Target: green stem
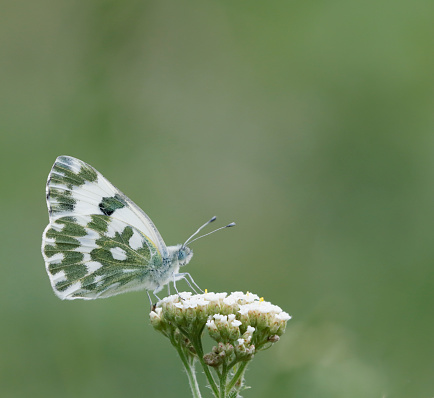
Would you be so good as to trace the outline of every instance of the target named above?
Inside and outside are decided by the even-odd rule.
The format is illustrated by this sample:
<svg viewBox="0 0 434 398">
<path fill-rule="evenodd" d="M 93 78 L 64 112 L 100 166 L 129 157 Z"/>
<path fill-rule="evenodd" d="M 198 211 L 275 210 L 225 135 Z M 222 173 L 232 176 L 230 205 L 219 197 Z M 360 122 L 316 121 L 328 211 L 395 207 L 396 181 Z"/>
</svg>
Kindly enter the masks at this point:
<svg viewBox="0 0 434 398">
<path fill-rule="evenodd" d="M 247 360 L 246 362 L 242 362 L 237 371 L 230 381 L 227 386 L 227 391 L 230 392 L 235 385 L 239 379 L 243 374 L 248 363 Z"/>
<path fill-rule="evenodd" d="M 228 372 L 228 371 L 225 361 L 222 366 L 222 372 L 220 378 L 220 394 L 219 398 L 225 398 L 226 396 L 226 384 Z"/>
<path fill-rule="evenodd" d="M 190 340 L 198 356 L 198 359 L 201 364 L 208 381 L 211 388 L 215 396 L 215 397 L 219 397 L 219 391 L 214 379 L 209 369 L 208 365 L 204 362 L 203 357 L 204 355 L 202 346 L 200 338 L 198 339 L 194 338 Z"/>
<path fill-rule="evenodd" d="M 192 392 L 193 398 L 201 398 L 201 395 L 197 381 L 195 372 L 194 367 L 194 365 L 192 366 L 189 361 L 182 349 L 182 348 L 177 345 L 175 345 L 176 348 L 186 371 L 191 390 Z"/>
</svg>

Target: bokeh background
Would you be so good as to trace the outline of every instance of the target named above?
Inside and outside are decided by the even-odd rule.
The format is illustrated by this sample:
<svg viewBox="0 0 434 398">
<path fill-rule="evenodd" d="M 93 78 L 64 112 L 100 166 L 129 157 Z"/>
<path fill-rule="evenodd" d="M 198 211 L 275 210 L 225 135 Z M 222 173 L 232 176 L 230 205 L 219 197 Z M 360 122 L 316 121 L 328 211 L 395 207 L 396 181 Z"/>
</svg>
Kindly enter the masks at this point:
<svg viewBox="0 0 434 398">
<path fill-rule="evenodd" d="M 214 291 L 254 291 L 293 315 L 281 342 L 257 356 L 248 370 L 245 397 L 336 398 L 428 398 L 434 396 L 434 72 L 434 3 L 430 1 L 254 1 L 96 0 L 86 1 L 22 1 L 2 3 L 0 18 L 0 170 L 1 176 L 0 397 L 190 397 L 188 384 L 174 349 L 149 326 L 147 297 L 143 291 L 92 302 L 61 302 L 52 293 L 40 252 L 41 234 L 48 220 L 45 202 L 45 180 L 57 155 L 73 155 L 93 165 L 151 215 L 168 245 L 181 242 L 214 213 L 222 224 L 235 220 L 238 226 L 194 243 L 195 256 L 188 269 L 202 288 Z"/>
</svg>

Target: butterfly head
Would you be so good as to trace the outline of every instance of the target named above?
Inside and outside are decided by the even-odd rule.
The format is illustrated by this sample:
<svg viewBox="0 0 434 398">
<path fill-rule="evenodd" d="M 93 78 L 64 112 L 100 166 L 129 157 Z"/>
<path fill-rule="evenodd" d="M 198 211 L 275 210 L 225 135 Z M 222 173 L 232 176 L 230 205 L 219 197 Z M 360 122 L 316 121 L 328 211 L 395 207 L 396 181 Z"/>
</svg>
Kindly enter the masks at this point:
<svg viewBox="0 0 434 398">
<path fill-rule="evenodd" d="M 178 251 L 178 261 L 180 266 L 183 266 L 187 264 L 191 259 L 193 255 L 193 252 L 189 247 L 185 246 L 181 246 L 179 250 Z"/>
</svg>

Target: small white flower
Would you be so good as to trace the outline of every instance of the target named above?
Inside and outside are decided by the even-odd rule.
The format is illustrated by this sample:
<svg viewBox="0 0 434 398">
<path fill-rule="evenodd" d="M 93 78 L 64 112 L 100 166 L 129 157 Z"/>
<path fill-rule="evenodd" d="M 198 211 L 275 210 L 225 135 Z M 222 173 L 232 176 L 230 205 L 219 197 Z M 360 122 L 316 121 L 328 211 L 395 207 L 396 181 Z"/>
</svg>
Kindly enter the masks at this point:
<svg viewBox="0 0 434 398">
<path fill-rule="evenodd" d="M 204 306 L 208 304 L 209 304 L 210 301 L 207 300 L 202 297 L 197 297 L 199 298 L 195 299 L 195 302 L 197 306 Z"/>
<path fill-rule="evenodd" d="M 234 305 L 237 301 L 236 299 L 230 296 L 227 297 L 223 299 L 223 303 L 229 306 L 230 306 Z"/>
<path fill-rule="evenodd" d="M 249 325 L 247 328 L 246 332 L 244 333 L 242 337 L 244 338 L 247 343 L 251 343 L 250 342 L 252 338 L 253 333 L 255 330 L 255 328 Z"/>
<path fill-rule="evenodd" d="M 283 312 L 276 314 L 275 317 L 280 320 L 285 321 L 290 320 L 291 318 L 291 317 L 288 313 L 284 312 Z"/>
<path fill-rule="evenodd" d="M 182 304 L 184 309 L 192 308 L 196 308 L 197 307 L 197 303 L 195 301 L 191 300 L 184 300 Z"/>
<path fill-rule="evenodd" d="M 248 313 L 250 309 L 247 305 L 242 305 L 244 306 L 240 306 L 240 308 L 238 312 L 242 315 L 244 315 L 248 314 Z"/>
<path fill-rule="evenodd" d="M 231 326 L 236 327 L 240 326 L 240 325 L 243 323 L 238 320 L 234 320 L 232 321 L 231 322 Z"/>
<path fill-rule="evenodd" d="M 268 302 L 262 301 L 256 301 L 248 304 L 242 305 L 240 307 L 239 313 L 243 315 L 250 313 L 248 312 L 269 313 L 275 313 L 277 314 L 282 312 L 281 308 Z"/>
<path fill-rule="evenodd" d="M 216 324 L 215 324 L 214 320 L 210 319 L 206 322 L 206 326 L 210 329 L 215 330 L 217 330 Z"/>
<path fill-rule="evenodd" d="M 184 308 L 195 308 L 199 306 L 204 306 L 208 304 L 210 302 L 200 297 L 193 297 L 195 298 L 190 298 L 183 301 L 182 303 Z"/>
<path fill-rule="evenodd" d="M 209 292 L 202 294 L 202 296 L 205 300 L 207 300 L 211 302 L 218 301 L 223 299 L 227 296 L 227 292 L 217 293 L 212 292 Z"/>
<path fill-rule="evenodd" d="M 244 300 L 247 302 L 253 302 L 259 300 L 259 296 L 255 294 L 248 292 L 245 295 Z"/>
<path fill-rule="evenodd" d="M 181 293 L 170 296 L 173 297 L 177 298 L 179 296 L 183 299 L 185 300 L 191 297 L 192 296 L 192 292 L 181 292 Z"/>
<path fill-rule="evenodd" d="M 237 292 L 231 292 L 230 296 L 228 297 L 231 297 L 235 299 L 243 299 L 245 297 L 245 293 L 244 293 L 240 291 L 235 291 Z"/>
<path fill-rule="evenodd" d="M 248 292 L 245 294 L 242 292 L 236 291 L 238 292 L 232 292 L 230 296 L 227 297 L 234 299 L 239 302 L 246 302 L 248 303 L 253 302 L 257 300 L 259 300 L 259 296 L 255 294 Z"/>
<path fill-rule="evenodd" d="M 155 320 L 159 320 L 160 318 L 159 314 L 157 312 L 153 311 L 150 312 L 150 317 L 151 321 L 155 319 Z"/>
<path fill-rule="evenodd" d="M 246 341 L 242 338 L 238 338 L 240 339 L 237 339 L 238 345 L 243 345 L 245 342 Z"/>
<path fill-rule="evenodd" d="M 222 322 L 227 322 L 227 317 L 226 315 L 216 314 L 213 316 L 215 320 L 224 323 Z"/>
</svg>

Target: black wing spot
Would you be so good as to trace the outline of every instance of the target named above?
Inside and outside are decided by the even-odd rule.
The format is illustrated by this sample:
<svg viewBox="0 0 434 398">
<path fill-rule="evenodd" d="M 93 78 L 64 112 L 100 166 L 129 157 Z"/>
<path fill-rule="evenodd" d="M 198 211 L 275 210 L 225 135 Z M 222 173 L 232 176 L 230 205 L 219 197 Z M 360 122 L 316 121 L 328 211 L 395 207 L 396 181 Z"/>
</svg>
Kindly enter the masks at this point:
<svg viewBox="0 0 434 398">
<path fill-rule="evenodd" d="M 101 211 L 104 215 L 110 216 L 118 209 L 122 208 L 126 206 L 126 202 L 124 200 L 120 195 L 117 194 L 113 197 L 104 197 L 100 203 L 99 202 L 99 207 Z"/>
</svg>

